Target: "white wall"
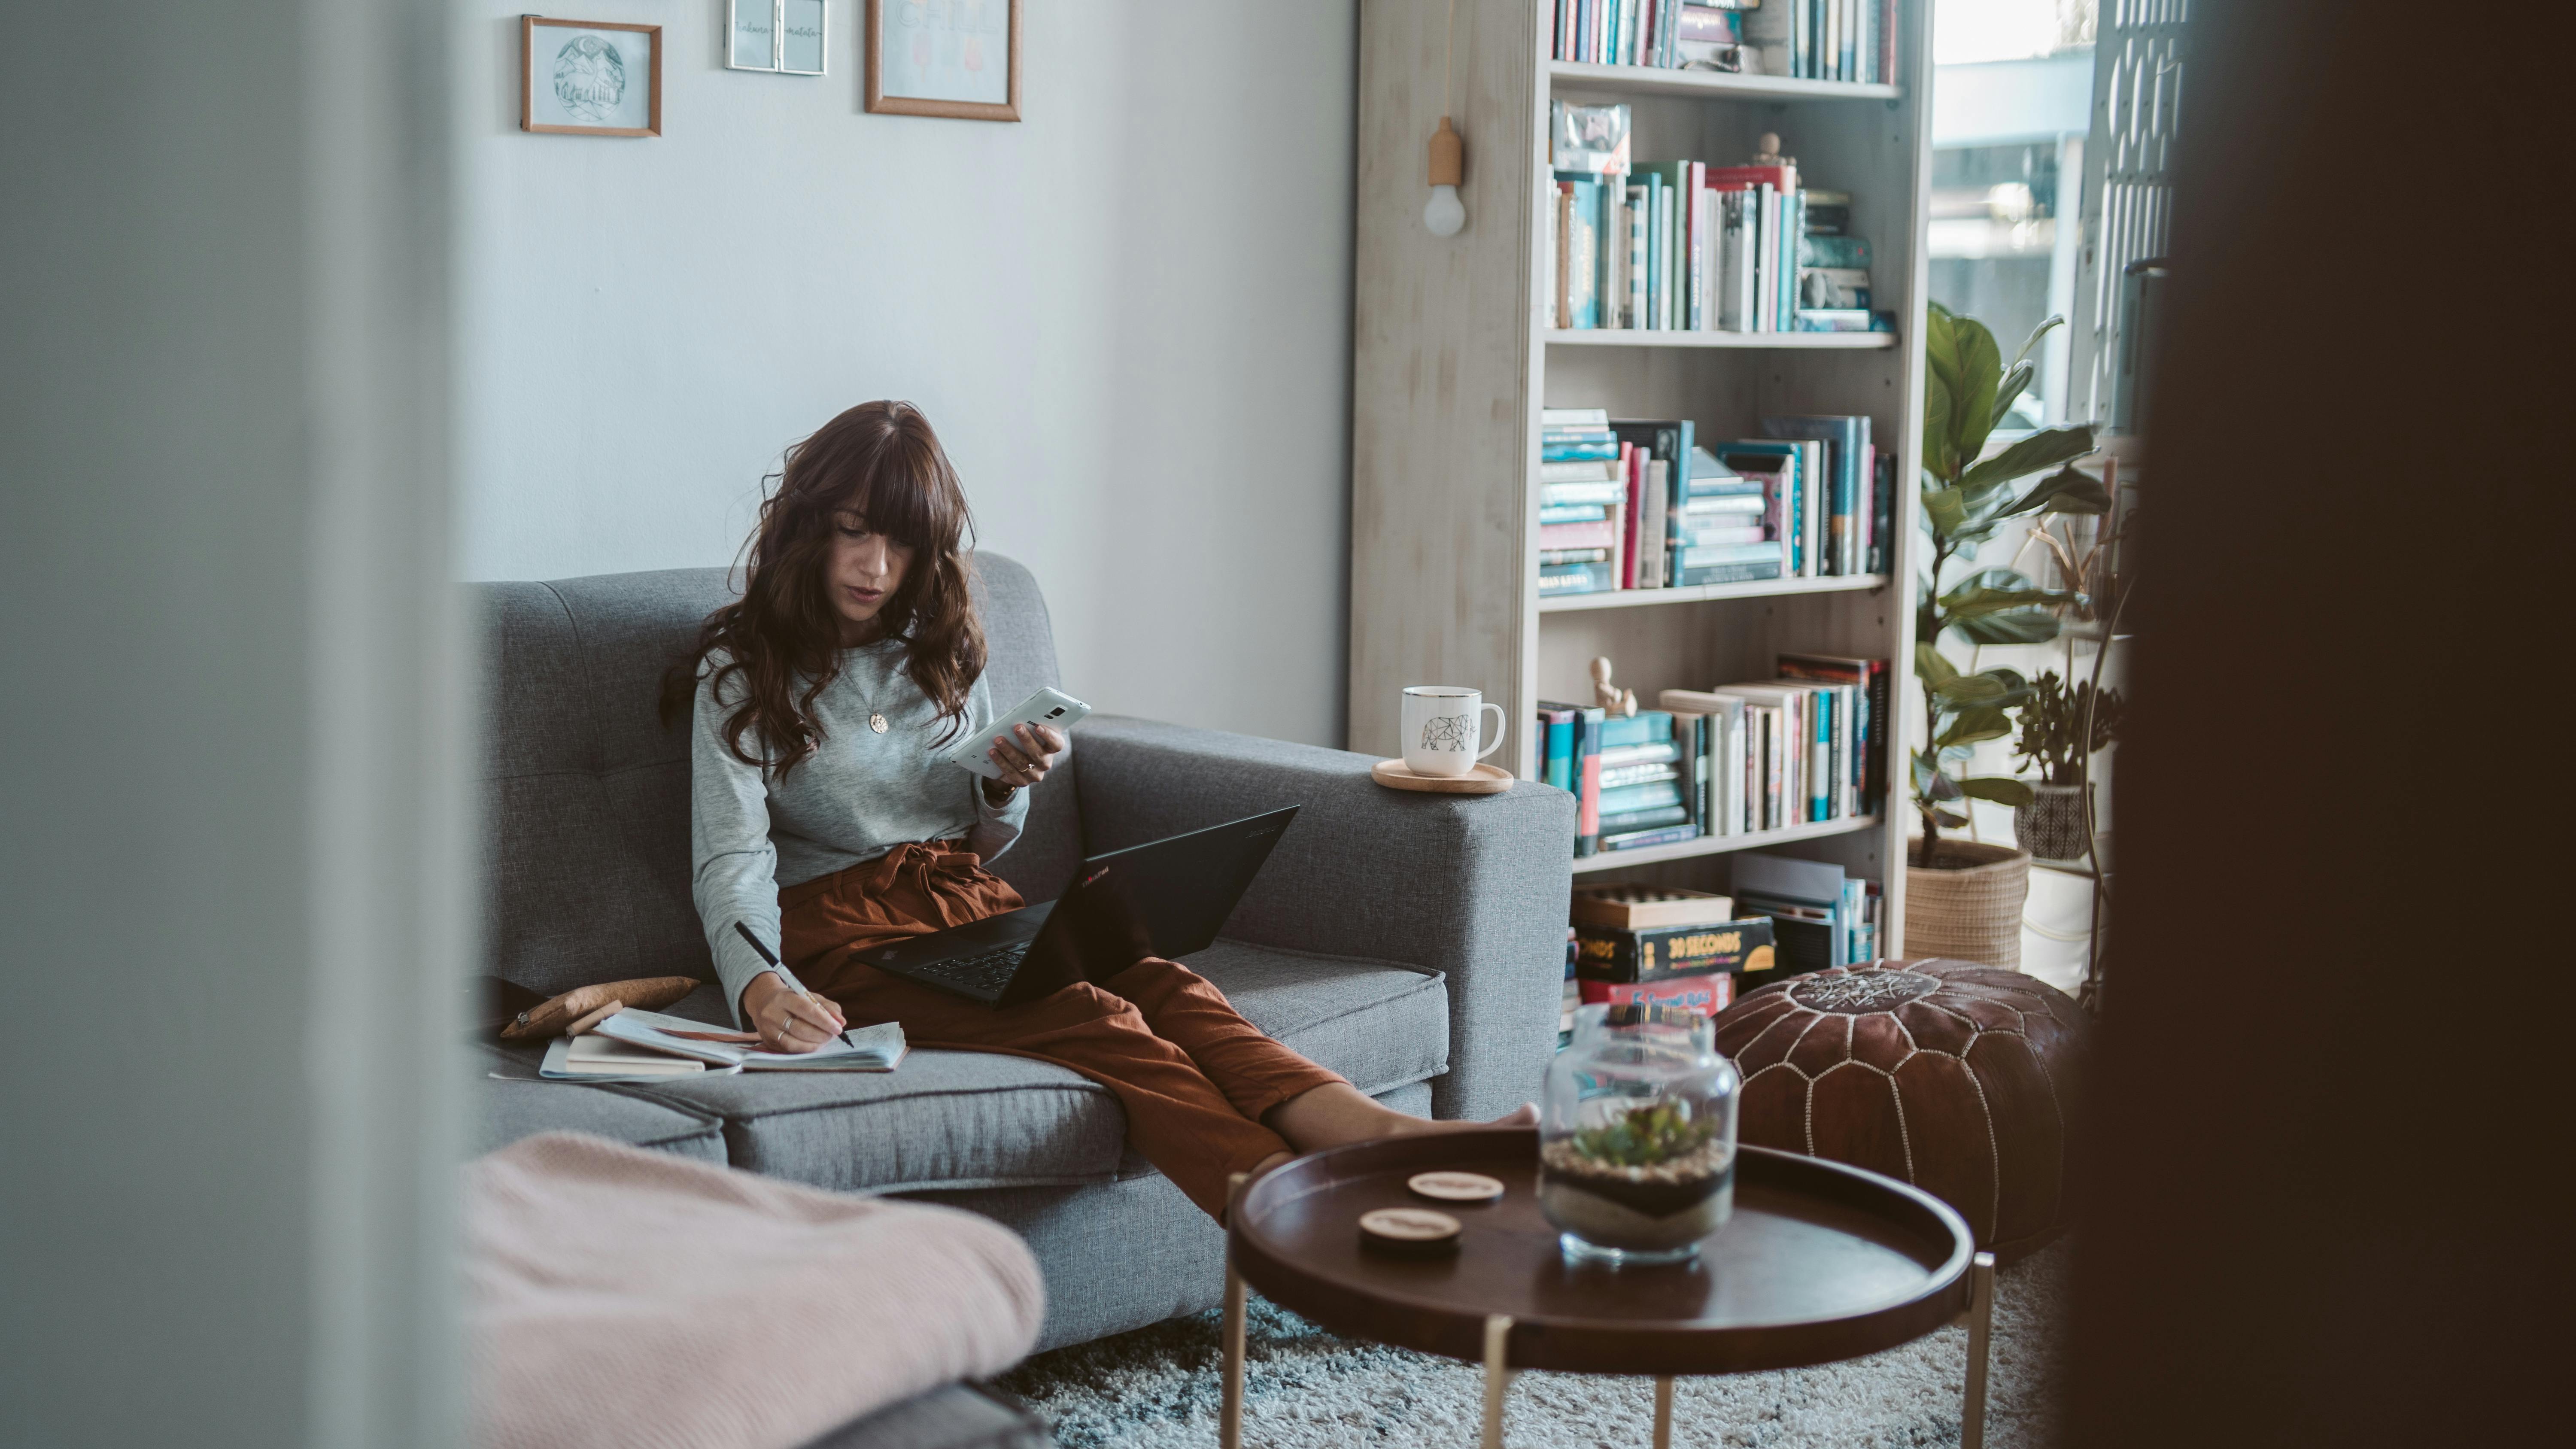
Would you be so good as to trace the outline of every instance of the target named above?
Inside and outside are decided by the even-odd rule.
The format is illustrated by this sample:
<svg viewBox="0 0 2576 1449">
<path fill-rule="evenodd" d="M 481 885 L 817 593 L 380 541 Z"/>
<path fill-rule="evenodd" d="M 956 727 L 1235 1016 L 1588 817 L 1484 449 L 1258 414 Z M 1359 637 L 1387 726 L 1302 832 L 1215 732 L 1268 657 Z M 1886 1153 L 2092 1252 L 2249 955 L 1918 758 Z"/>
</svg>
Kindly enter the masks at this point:
<svg viewBox="0 0 2576 1449">
<path fill-rule="evenodd" d="M 471 578 L 540 578 L 732 562 L 783 447 L 852 403 L 890 395 L 924 407 L 965 478 L 984 544 L 1031 566 L 1051 601 L 1066 687 L 1105 709 L 1333 745 L 1344 719 L 1354 0 L 1250 4 L 1173 0 L 1029 0 L 1020 124 L 865 114 L 859 0 L 833 0 L 828 77 L 771 76 L 722 69 L 723 0 L 586 0 L 579 15 L 665 25 L 664 136 L 630 141 L 517 131 L 518 5 L 494 3 L 459 85 L 480 103 L 464 162 L 466 486 L 462 563 Z"/>
</svg>

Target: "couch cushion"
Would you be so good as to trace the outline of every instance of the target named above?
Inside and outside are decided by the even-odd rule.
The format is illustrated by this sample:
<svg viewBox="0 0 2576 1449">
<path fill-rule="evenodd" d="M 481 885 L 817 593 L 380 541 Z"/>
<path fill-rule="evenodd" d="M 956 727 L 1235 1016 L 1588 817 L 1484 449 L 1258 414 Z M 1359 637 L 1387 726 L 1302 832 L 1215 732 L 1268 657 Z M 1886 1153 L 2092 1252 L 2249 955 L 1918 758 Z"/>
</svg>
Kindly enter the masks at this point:
<svg viewBox="0 0 2576 1449">
<path fill-rule="evenodd" d="M 470 585 L 486 626 L 490 681 L 483 738 L 488 850 L 486 923 L 490 972 L 548 995 L 598 981 L 671 974 L 713 976 L 689 889 L 689 754 L 684 720 L 666 728 L 657 715 L 661 674 L 693 641 L 706 614 L 734 596 L 727 569 L 694 569 L 621 574 L 543 583 Z M 986 680 L 999 708 L 1009 708 L 1039 685 L 1057 683 L 1057 667 L 1045 604 L 1026 568 L 996 554 L 972 559 L 976 597 L 990 646 Z M 1036 795 L 1027 832 L 993 867 L 1031 899 L 1052 899 L 1070 877 L 1082 849 L 1071 759 Z"/>
<path fill-rule="evenodd" d="M 727 1156 L 719 1118 L 677 1102 L 657 1101 L 609 1086 L 480 1076 L 472 1084 L 468 1125 L 470 1155 L 480 1156 L 542 1131 L 575 1131 L 723 1165 Z M 513 1073 L 531 1072 L 535 1053 L 478 1047 L 476 1065 Z"/>
<path fill-rule="evenodd" d="M 1111 1093 L 1066 1068 L 1002 1054 L 916 1050 L 895 1073 L 747 1074 L 638 1085 L 627 1089 L 722 1118 L 732 1166 L 833 1189 L 875 1192 L 1080 1183 L 1107 1180 L 1119 1173 L 1125 1138 L 1125 1116 Z M 1431 1077 L 1447 1067 L 1447 999 L 1441 977 L 1411 967 L 1220 941 L 1186 962 L 1213 981 L 1255 1025 L 1373 1094 Z M 670 1009 L 675 1014 L 716 1022 L 723 1004 L 710 986 Z"/>
</svg>

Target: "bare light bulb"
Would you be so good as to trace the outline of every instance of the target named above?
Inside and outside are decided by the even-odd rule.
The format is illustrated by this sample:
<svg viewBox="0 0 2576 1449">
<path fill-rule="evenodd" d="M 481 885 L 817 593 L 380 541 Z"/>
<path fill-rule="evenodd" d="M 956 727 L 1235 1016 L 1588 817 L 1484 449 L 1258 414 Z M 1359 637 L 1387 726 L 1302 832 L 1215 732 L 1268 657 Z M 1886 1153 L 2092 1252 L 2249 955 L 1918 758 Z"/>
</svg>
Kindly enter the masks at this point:
<svg viewBox="0 0 2576 1449">
<path fill-rule="evenodd" d="M 1435 185 L 1423 210 L 1423 223 L 1432 235 L 1445 238 L 1456 235 L 1466 224 L 1467 214 L 1454 185 Z"/>
<path fill-rule="evenodd" d="M 1423 212 L 1423 223 L 1431 234 L 1444 238 L 1456 235 L 1466 223 L 1467 214 L 1458 194 L 1458 186 L 1463 178 L 1463 142 L 1445 114 L 1429 144 L 1428 177 L 1431 193 Z"/>
</svg>

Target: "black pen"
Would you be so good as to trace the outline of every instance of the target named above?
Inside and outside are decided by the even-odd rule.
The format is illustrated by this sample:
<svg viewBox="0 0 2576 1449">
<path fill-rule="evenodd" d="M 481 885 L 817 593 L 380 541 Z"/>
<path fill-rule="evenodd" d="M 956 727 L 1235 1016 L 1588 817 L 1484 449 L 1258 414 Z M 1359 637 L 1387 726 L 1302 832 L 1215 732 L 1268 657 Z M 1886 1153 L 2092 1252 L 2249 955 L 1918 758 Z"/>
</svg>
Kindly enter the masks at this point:
<svg viewBox="0 0 2576 1449">
<path fill-rule="evenodd" d="M 770 968 L 776 972 L 791 991 L 800 996 L 810 995 L 777 956 L 772 953 L 744 922 L 738 920 L 733 927 Z"/>
</svg>

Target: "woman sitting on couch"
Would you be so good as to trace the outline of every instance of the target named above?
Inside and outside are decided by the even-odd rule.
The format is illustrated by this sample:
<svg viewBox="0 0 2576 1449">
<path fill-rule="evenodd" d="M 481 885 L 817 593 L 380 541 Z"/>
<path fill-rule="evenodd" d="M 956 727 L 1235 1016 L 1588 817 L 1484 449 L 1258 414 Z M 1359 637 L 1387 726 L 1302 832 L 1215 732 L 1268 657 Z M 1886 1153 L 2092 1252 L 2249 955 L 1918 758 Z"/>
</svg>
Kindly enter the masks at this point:
<svg viewBox="0 0 2576 1449">
<path fill-rule="evenodd" d="M 1021 1006 L 995 1009 L 878 971 L 856 959 L 866 949 L 1021 907 L 1019 894 L 982 868 L 1019 836 L 1029 797 L 1067 747 L 1059 731 L 1024 724 L 986 750 L 1005 778 L 993 783 L 936 757 L 959 734 L 989 728 L 994 707 L 981 677 L 987 657 L 960 550 L 970 519 L 960 483 L 924 416 L 907 403 L 879 401 L 849 409 L 793 449 L 750 542 L 744 597 L 711 613 L 692 654 L 665 682 L 665 718 L 693 709 L 693 893 L 728 1001 L 774 1050 L 809 1052 L 850 1023 L 900 1022 L 915 1046 L 1006 1052 L 1061 1064 L 1111 1089 L 1126 1108 L 1131 1142 L 1207 1213 L 1221 1214 L 1231 1173 L 1260 1171 L 1294 1152 L 1443 1126 L 1388 1109 L 1253 1027 L 1205 979 L 1169 960 L 1146 957 L 1102 984 L 1078 983 Z M 737 921 L 782 946 L 781 959 L 812 993 L 793 992 L 734 929 Z"/>
</svg>

